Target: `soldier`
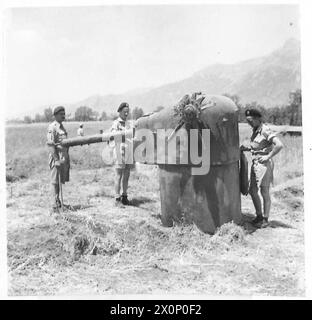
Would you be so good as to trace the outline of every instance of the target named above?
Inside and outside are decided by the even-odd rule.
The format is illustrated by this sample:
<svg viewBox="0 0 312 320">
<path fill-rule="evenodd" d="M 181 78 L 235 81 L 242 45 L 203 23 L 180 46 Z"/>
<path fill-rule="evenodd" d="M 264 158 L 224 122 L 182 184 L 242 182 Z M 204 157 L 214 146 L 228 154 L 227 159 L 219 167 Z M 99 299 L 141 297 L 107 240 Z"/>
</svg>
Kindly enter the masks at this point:
<svg viewBox="0 0 312 320">
<path fill-rule="evenodd" d="M 48 127 L 47 140 L 47 144 L 50 150 L 49 155 L 49 164 L 51 175 L 51 180 L 53 192 L 53 210 L 55 211 L 62 206 L 59 195 L 60 191 L 61 183 L 63 184 L 69 181 L 70 159 L 69 160 L 68 148 L 62 147 L 60 143 L 63 139 L 67 138 L 67 133 L 62 123 L 65 119 L 65 108 L 62 106 L 58 106 L 53 110 L 53 114 L 55 119 Z"/>
<path fill-rule="evenodd" d="M 77 131 L 77 136 L 84 136 L 84 133 L 83 124 L 81 123 Z"/>
<path fill-rule="evenodd" d="M 122 143 L 116 141 L 110 144 L 110 146 L 115 148 L 115 155 L 117 159 L 115 168 L 116 172 L 115 183 L 115 199 L 117 205 L 121 203 L 125 205 L 129 205 L 130 203 L 127 196 L 128 183 L 130 175 L 130 171 L 134 164 L 127 163 L 125 156 L 126 152 L 125 149 L 131 147 L 131 142 L 128 138 L 127 141 L 123 141 Z M 120 105 L 117 111 L 119 113 L 119 117 L 114 122 L 111 128 L 111 132 L 125 131 L 131 129 L 130 122 L 126 121 L 129 114 L 129 104 L 123 101 Z M 119 148 L 121 156 L 121 159 L 118 159 L 117 154 L 117 148 Z M 122 194 L 119 193 L 122 186 Z"/>
<path fill-rule="evenodd" d="M 276 135 L 262 120 L 262 115 L 257 109 L 248 109 L 245 113 L 246 119 L 248 123 L 253 129 L 250 143 L 241 145 L 241 150 L 246 151 L 251 151 L 252 163 L 251 170 L 249 191 L 256 211 L 256 217 L 253 221 L 256 227 L 263 228 L 269 226 L 268 222 L 271 204 L 270 191 L 270 184 L 273 183 L 273 172 L 274 166 L 272 158 L 283 148 L 283 144 Z M 261 199 L 259 193 L 259 188 L 263 201 L 263 211 L 262 213 Z"/>
</svg>

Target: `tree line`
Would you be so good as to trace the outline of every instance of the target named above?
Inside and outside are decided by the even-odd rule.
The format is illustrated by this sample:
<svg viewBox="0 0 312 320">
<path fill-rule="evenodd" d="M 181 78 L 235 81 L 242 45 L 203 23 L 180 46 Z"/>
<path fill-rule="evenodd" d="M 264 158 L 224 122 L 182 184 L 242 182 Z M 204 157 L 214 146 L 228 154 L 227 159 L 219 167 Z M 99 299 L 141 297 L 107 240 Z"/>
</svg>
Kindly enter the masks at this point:
<svg viewBox="0 0 312 320">
<path fill-rule="evenodd" d="M 242 104 L 239 95 L 222 94 L 232 99 L 238 107 L 239 111 L 239 122 L 246 122 L 245 115 L 246 109 L 252 108 L 256 108 L 262 113 L 264 121 L 276 125 L 285 125 L 302 126 L 302 102 L 301 89 L 298 89 L 289 93 L 289 100 L 287 104 L 282 106 L 278 106 L 267 108 L 260 104 L 255 101 L 250 103 Z"/>
<path fill-rule="evenodd" d="M 117 119 L 118 115 L 117 113 L 112 113 L 108 115 L 104 110 L 100 115 L 100 113 L 87 106 L 80 106 L 75 111 L 74 115 L 66 114 L 66 121 L 76 121 L 81 122 L 94 121 L 98 121 L 113 120 Z M 51 122 L 54 120 L 53 113 L 53 109 L 50 107 L 44 109 L 43 114 L 37 113 L 34 118 L 29 116 L 25 116 L 22 122 L 27 123 Z M 139 107 L 134 107 L 130 112 L 130 118 L 135 120 L 144 115 L 143 109 Z"/>
<path fill-rule="evenodd" d="M 302 126 L 302 104 L 301 89 L 298 89 L 289 93 L 289 102 L 285 105 L 267 108 L 255 101 L 243 104 L 240 97 L 235 94 L 230 94 L 224 93 L 223 95 L 232 99 L 239 109 L 239 122 L 246 122 L 245 115 L 246 108 L 255 108 L 262 112 L 265 122 L 277 125 L 289 125 Z M 73 115 L 69 114 L 66 115 L 66 121 L 77 121 L 81 122 L 92 121 L 98 121 L 113 120 L 117 119 L 118 115 L 117 113 L 108 114 L 104 111 L 100 113 L 87 106 L 79 106 Z M 44 109 L 43 114 L 36 114 L 33 119 L 29 116 L 25 116 L 22 122 L 26 123 L 43 122 L 52 122 L 54 118 L 52 108 L 51 107 Z M 135 120 L 144 115 L 143 109 L 139 107 L 134 107 L 130 112 L 130 118 Z M 163 106 L 159 106 L 153 111 L 158 112 L 164 108 Z"/>
</svg>

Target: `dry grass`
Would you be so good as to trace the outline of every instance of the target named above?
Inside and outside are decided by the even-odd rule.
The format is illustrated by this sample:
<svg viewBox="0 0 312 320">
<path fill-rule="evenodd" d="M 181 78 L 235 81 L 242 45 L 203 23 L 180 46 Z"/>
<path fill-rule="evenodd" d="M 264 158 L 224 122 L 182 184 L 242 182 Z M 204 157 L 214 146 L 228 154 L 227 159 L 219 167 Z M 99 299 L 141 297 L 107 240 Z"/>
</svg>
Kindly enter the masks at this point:
<svg viewBox="0 0 312 320">
<path fill-rule="evenodd" d="M 24 125 L 8 126 L 6 129 L 6 157 L 7 181 L 11 182 L 20 179 L 27 178 L 33 174 L 45 171 L 48 164 L 47 156 L 48 152 L 46 145 L 46 136 L 48 124 L 34 124 L 28 125 Z M 72 163 L 77 169 L 98 168 L 102 167 L 103 165 L 101 158 L 101 149 L 97 146 L 92 145 L 82 148 L 72 148 L 70 154 Z M 107 130 L 111 124 L 111 121 L 106 121 L 104 122 L 92 122 L 85 124 L 84 130 L 86 135 L 98 134 L 100 129 Z M 79 123 L 73 122 L 65 123 L 65 127 L 70 137 L 76 136 L 76 133 Z"/>
<path fill-rule="evenodd" d="M 51 215 L 49 211 L 49 183 L 42 130 L 38 124 L 27 131 L 16 128 L 7 128 L 7 162 L 16 170 L 27 169 L 28 177 L 7 183 L 8 243 L 8 257 L 10 282 L 9 295 L 115 294 L 188 294 L 227 295 L 275 295 L 298 296 L 304 295 L 303 197 L 302 168 L 298 164 L 302 163 L 301 138 L 284 138 L 286 156 L 281 157 L 275 162 L 283 165 L 283 169 L 277 172 L 277 184 L 273 191 L 272 223 L 270 229 L 254 230 L 248 222 L 254 211 L 249 197 L 242 197 L 242 209 L 247 222 L 241 227 L 231 223 L 224 225 L 212 236 L 202 233 L 193 225 L 181 224 L 168 229 L 162 226 L 159 218 L 160 208 L 157 167 L 140 165 L 131 174 L 129 191 L 134 205 L 124 208 L 115 207 L 113 199 L 113 173 L 112 168 L 101 165 L 100 145 L 72 148 L 70 152 L 73 160 L 71 182 L 64 187 L 65 201 L 73 207 L 60 215 Z M 98 131 L 97 123 L 96 126 L 90 134 Z M 74 125 L 69 130 L 75 131 Z M 28 137 L 21 137 L 26 132 Z M 24 154 L 24 161 L 19 160 Z"/>
</svg>

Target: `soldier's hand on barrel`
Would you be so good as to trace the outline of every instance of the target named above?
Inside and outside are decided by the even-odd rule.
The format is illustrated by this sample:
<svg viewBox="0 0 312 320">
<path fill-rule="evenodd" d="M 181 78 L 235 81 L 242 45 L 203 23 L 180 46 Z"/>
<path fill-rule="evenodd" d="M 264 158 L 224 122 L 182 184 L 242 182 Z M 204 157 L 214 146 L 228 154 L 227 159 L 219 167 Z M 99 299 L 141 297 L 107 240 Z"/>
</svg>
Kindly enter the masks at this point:
<svg viewBox="0 0 312 320">
<path fill-rule="evenodd" d="M 250 151 L 250 147 L 248 145 L 244 144 L 243 144 L 240 146 L 240 150 L 243 151 Z"/>
</svg>

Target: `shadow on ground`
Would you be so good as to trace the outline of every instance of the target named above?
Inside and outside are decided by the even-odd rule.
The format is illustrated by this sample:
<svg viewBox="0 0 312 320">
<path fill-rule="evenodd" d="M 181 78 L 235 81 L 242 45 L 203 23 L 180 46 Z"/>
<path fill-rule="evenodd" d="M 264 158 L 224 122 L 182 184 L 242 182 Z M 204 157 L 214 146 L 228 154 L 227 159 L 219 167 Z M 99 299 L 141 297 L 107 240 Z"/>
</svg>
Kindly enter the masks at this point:
<svg viewBox="0 0 312 320">
<path fill-rule="evenodd" d="M 145 197 L 139 197 L 137 198 L 132 198 L 130 202 L 130 205 L 133 206 L 138 207 L 142 204 L 148 203 L 155 202 L 155 200 Z"/>
<path fill-rule="evenodd" d="M 290 225 L 276 220 L 273 220 L 269 222 L 269 227 L 274 228 L 279 228 L 277 227 L 286 228 L 294 229 L 294 227 Z"/>
<path fill-rule="evenodd" d="M 255 217 L 255 216 L 248 213 L 242 213 L 243 219 L 242 225 L 244 229 L 245 229 L 247 233 L 251 233 L 255 232 L 258 228 L 253 225 L 252 222 L 252 221 Z M 271 220 L 270 222 L 269 220 L 269 226 L 266 228 L 288 228 L 293 229 L 293 226 L 290 225 L 280 221 L 275 220 Z"/>
</svg>

